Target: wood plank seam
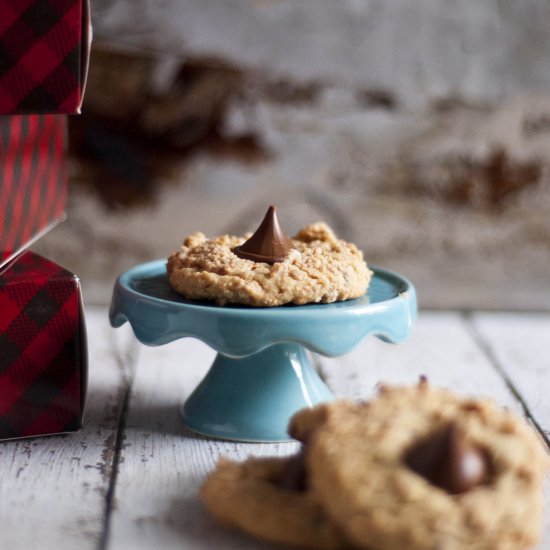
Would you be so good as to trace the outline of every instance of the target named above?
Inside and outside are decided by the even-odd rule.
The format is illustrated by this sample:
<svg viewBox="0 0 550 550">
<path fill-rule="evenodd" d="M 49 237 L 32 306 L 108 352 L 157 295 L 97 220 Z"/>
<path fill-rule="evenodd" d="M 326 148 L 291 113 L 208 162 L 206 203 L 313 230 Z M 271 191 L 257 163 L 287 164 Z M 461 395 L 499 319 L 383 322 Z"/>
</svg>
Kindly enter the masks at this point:
<svg viewBox="0 0 550 550">
<path fill-rule="evenodd" d="M 115 352 L 115 359 L 119 368 L 123 374 L 123 382 L 125 386 L 122 402 L 118 418 L 108 486 L 104 499 L 105 500 L 103 520 L 103 529 L 97 546 L 98 550 L 105 550 L 108 548 L 112 514 L 114 507 L 114 501 L 120 461 L 124 443 L 129 406 L 135 375 L 139 347 L 135 341 L 125 355 Z"/>
<path fill-rule="evenodd" d="M 508 388 L 520 405 L 524 414 L 538 432 L 549 449 L 550 449 L 550 436 L 539 423 L 525 400 L 506 371 L 505 367 L 503 366 L 494 353 L 492 347 L 477 329 L 473 321 L 473 312 L 461 312 L 461 318 L 463 319 L 466 329 L 479 349 L 486 357 L 488 361 L 495 370 L 502 378 Z"/>
</svg>

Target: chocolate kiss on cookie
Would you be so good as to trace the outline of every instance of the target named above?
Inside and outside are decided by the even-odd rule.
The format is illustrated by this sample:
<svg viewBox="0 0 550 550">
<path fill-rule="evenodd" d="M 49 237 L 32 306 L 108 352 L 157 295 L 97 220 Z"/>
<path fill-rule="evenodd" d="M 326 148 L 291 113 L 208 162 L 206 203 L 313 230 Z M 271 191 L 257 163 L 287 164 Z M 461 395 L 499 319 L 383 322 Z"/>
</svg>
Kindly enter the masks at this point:
<svg viewBox="0 0 550 550">
<path fill-rule="evenodd" d="M 283 261 L 293 247 L 291 240 L 286 235 L 281 228 L 278 221 L 275 206 L 270 206 L 261 224 L 252 236 L 243 244 L 233 249 L 233 251 L 239 258 L 271 264 Z"/>
<path fill-rule="evenodd" d="M 409 450 L 405 458 L 406 463 L 411 469 L 435 485 L 451 494 L 459 494 L 484 483 L 487 478 L 488 465 L 486 456 L 482 451 L 465 441 L 456 424 L 452 423 L 442 430 L 431 435 L 414 446 Z"/>
</svg>

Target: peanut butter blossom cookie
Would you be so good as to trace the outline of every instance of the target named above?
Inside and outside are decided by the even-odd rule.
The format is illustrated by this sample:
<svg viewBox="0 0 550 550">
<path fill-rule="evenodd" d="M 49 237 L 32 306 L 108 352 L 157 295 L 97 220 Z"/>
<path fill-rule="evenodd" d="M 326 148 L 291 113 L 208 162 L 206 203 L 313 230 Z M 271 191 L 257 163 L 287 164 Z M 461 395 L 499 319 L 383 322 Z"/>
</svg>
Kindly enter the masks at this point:
<svg viewBox="0 0 550 550">
<path fill-rule="evenodd" d="M 542 500 L 541 487 L 548 464 L 548 457 L 534 431 L 510 412 L 499 409 L 490 401 L 461 398 L 447 391 L 432 388 L 424 381 L 415 387 L 382 388 L 378 398 L 363 404 L 341 402 L 298 413 L 292 421 L 291 432 L 307 442 L 306 466 L 311 494 L 334 524 L 339 526 L 354 546 L 376 550 L 465 550 L 523 550 L 537 542 L 542 522 Z"/>
<path fill-rule="evenodd" d="M 241 463 L 232 462 L 222 458 L 218 464 L 216 470 L 210 474 L 201 489 L 201 497 L 209 511 L 219 522 L 228 527 L 237 528 L 249 534 L 265 540 L 305 548 L 321 550 L 334 550 L 348 547 L 339 528 L 329 521 L 321 506 L 312 499 L 308 491 L 303 462 L 303 452 L 288 458 L 251 458 Z"/>
<path fill-rule="evenodd" d="M 254 306 L 277 306 L 287 304 L 327 303 L 355 298 L 363 295 L 367 290 L 372 274 L 365 262 L 361 251 L 353 244 L 337 238 L 327 225 L 320 222 L 305 227 L 291 239 L 284 234 L 277 220 L 275 207 L 271 206 L 258 230 L 250 238 L 224 235 L 210 239 L 200 232 L 194 233 L 186 238 L 181 249 L 170 256 L 167 265 L 170 285 L 187 299 L 212 300 L 221 305 L 230 303 Z"/>
</svg>

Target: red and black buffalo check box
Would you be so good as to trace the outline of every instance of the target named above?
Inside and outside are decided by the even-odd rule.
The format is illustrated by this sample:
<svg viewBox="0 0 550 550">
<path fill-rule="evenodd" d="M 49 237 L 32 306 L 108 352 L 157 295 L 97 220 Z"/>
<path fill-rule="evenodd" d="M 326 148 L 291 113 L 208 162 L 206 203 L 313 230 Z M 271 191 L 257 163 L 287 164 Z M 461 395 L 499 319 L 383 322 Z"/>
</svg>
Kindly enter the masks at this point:
<svg viewBox="0 0 550 550">
<path fill-rule="evenodd" d="M 0 0 L 0 114 L 43 113 L 71 114 L 80 112 L 88 63 L 91 32 L 88 0 Z"/>
<path fill-rule="evenodd" d="M 87 360 L 86 337 L 79 282 L 77 277 L 58 265 L 32 252 L 25 252 L 0 272 L 0 439 L 25 437 L 75 431 L 81 427 L 87 380 Z"/>
<path fill-rule="evenodd" d="M 53 226 L 64 218 L 64 210 L 67 198 L 66 157 L 66 117 L 62 115 L 19 115 L 7 117 L 0 117 L 0 267 Z"/>
</svg>

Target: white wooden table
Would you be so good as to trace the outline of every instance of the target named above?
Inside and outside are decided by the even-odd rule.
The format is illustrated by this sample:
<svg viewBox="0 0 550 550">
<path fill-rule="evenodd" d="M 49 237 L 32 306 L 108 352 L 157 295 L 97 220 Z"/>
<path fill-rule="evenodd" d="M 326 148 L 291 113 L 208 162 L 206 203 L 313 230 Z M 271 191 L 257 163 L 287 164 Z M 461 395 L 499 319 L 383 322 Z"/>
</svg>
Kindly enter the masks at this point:
<svg viewBox="0 0 550 550">
<path fill-rule="evenodd" d="M 123 549 L 263 549 L 276 548 L 223 529 L 210 518 L 197 498 L 197 489 L 220 455 L 241 459 L 249 455 L 283 455 L 295 451 L 295 444 L 241 444 L 196 438 L 181 426 L 178 408 L 204 374 L 215 353 L 198 341 L 186 339 L 158 348 L 146 348 L 136 341 L 128 326 L 115 330 L 108 325 L 106 308 L 89 308 L 87 312 L 90 360 L 90 379 L 85 427 L 77 434 L 0 443 L 0 549 L 110 550 Z M 412 383 L 423 373 L 434 383 L 468 394 L 492 396 L 500 405 L 509 407 L 528 418 L 550 440 L 550 314 L 423 312 L 408 343 L 390 346 L 373 338 L 365 339 L 352 354 L 334 359 L 314 357 L 320 373 L 337 396 L 364 397 L 372 394 L 377 382 Z M 550 549 L 550 478 L 545 487 L 547 508 L 544 538 L 539 549 Z"/>
</svg>

